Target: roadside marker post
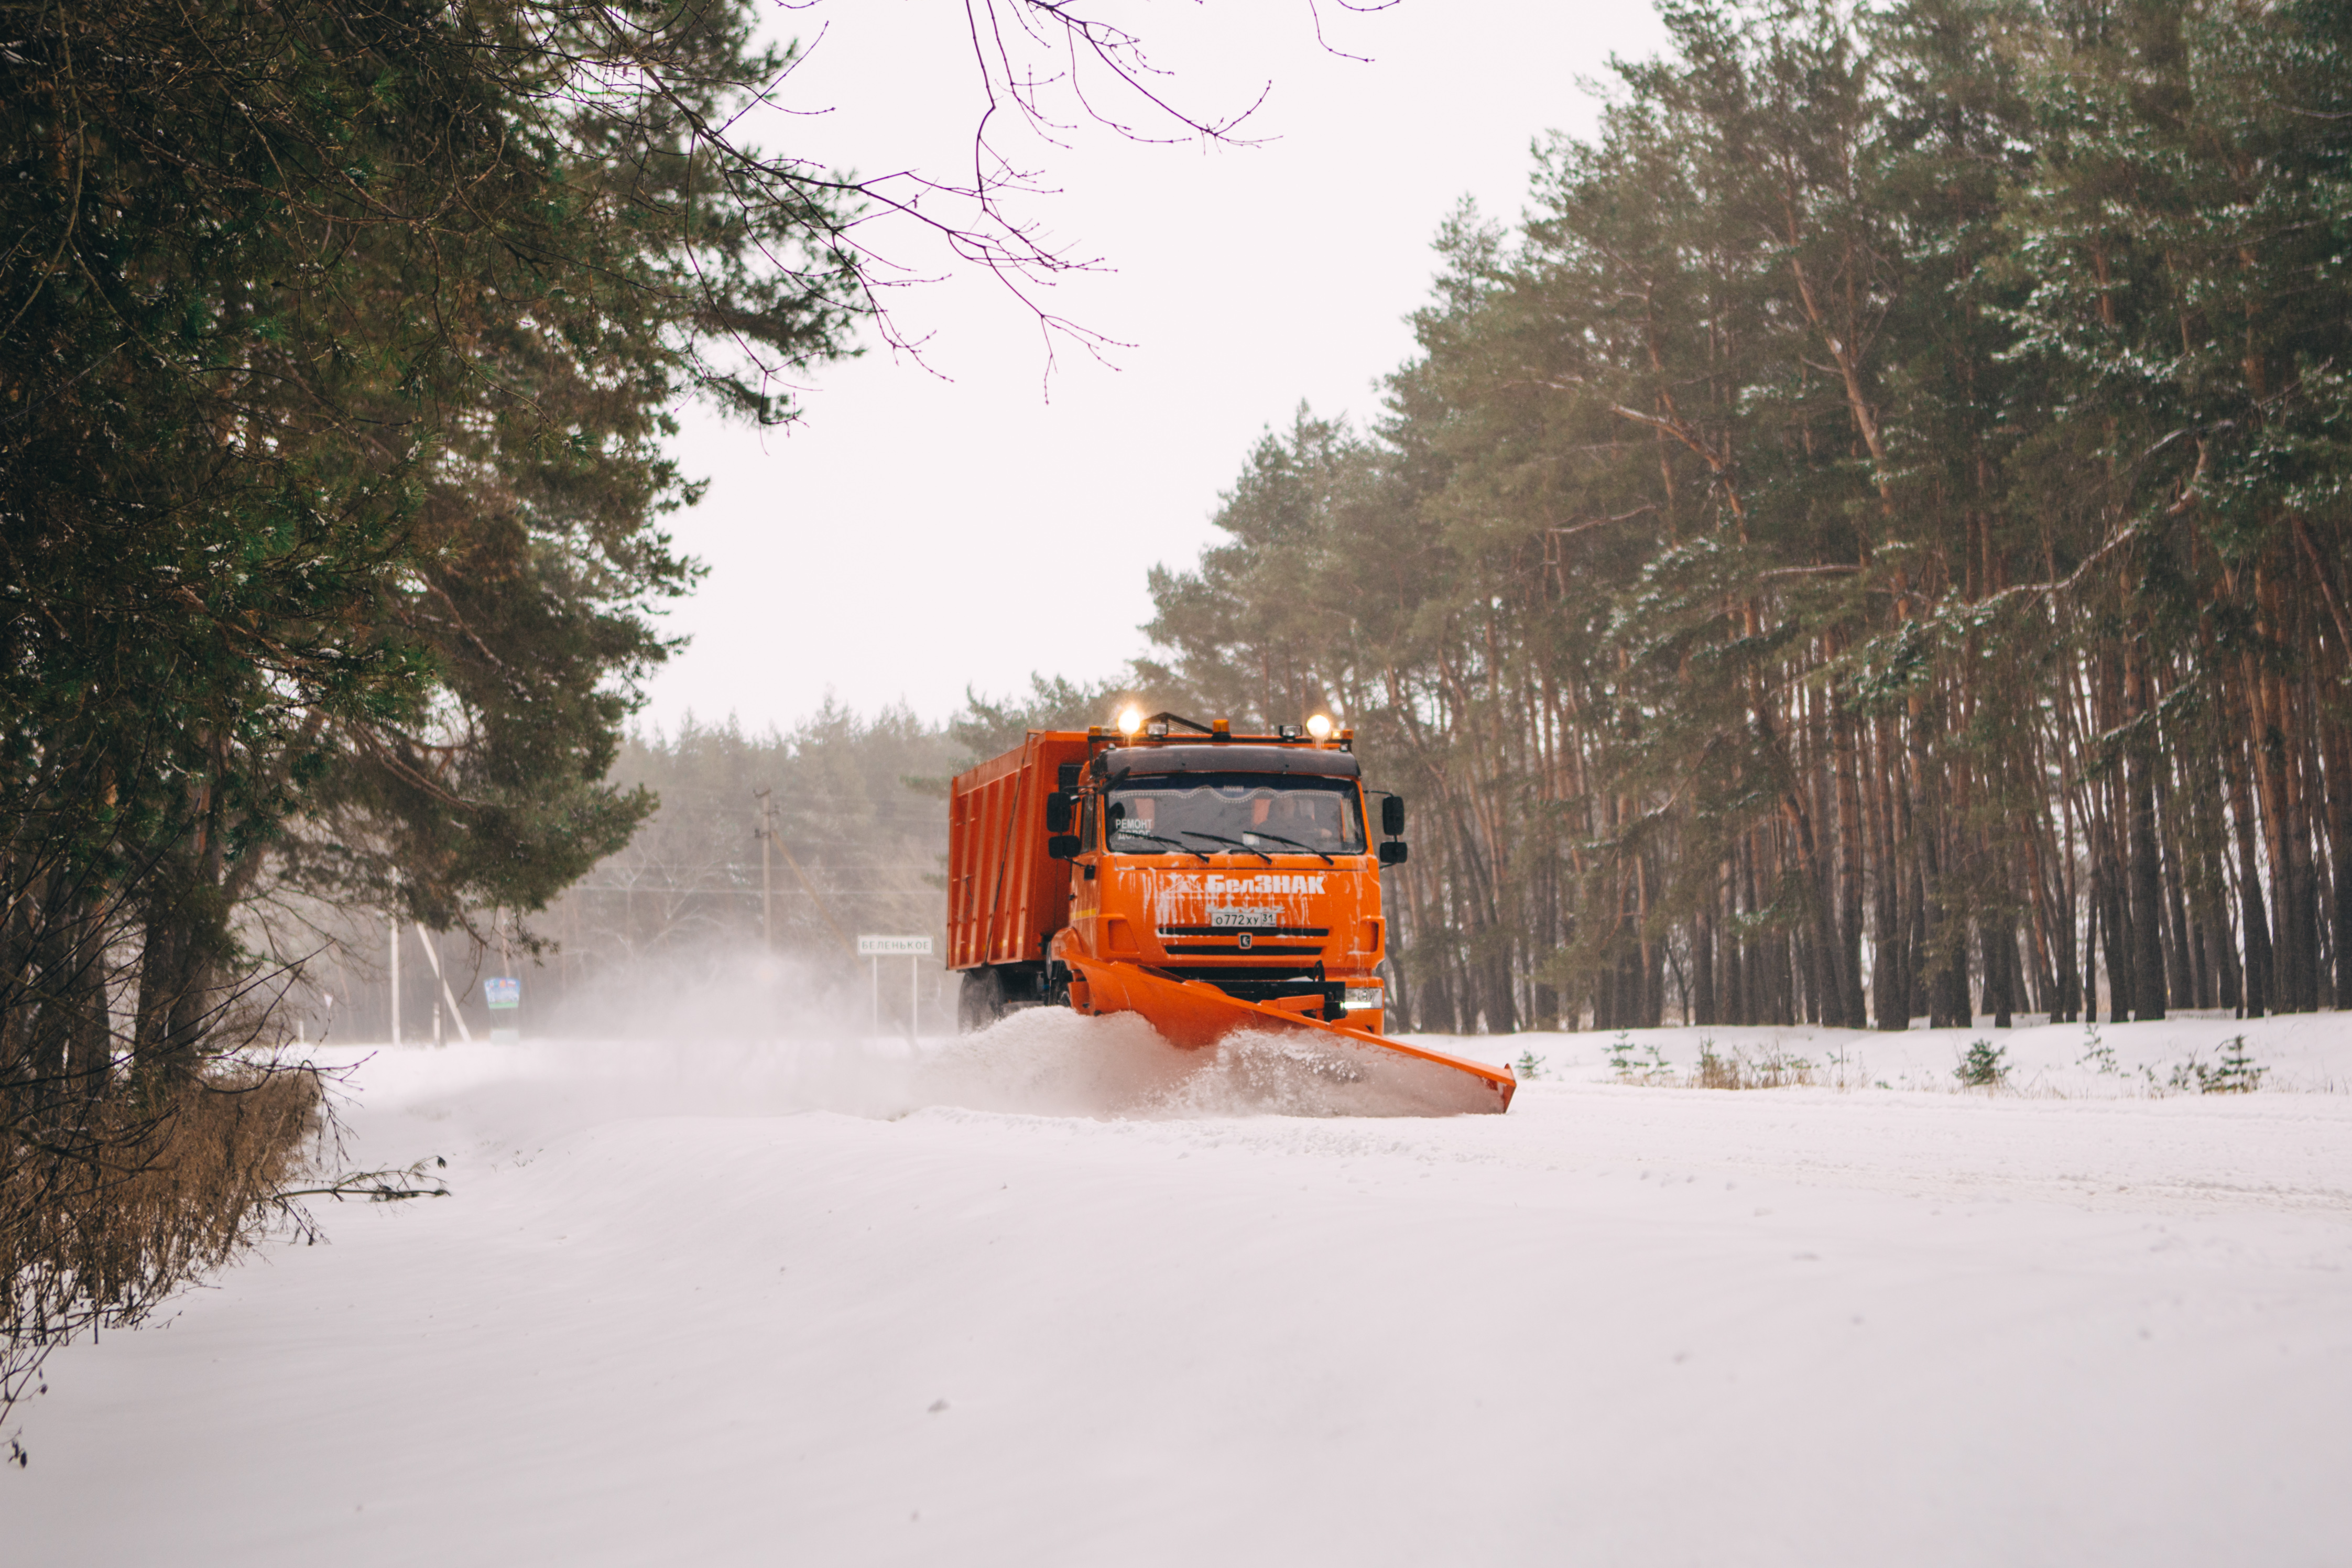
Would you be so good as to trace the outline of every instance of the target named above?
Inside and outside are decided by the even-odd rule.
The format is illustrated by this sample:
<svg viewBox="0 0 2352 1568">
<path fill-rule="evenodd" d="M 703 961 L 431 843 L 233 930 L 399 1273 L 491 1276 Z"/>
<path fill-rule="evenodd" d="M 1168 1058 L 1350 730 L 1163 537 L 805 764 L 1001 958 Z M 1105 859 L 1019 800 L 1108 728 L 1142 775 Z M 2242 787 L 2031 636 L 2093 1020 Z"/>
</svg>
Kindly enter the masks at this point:
<svg viewBox="0 0 2352 1568">
<path fill-rule="evenodd" d="M 879 1005 L 879 959 L 884 956 L 908 956 L 910 962 L 910 997 L 909 1037 L 910 1044 L 918 1036 L 919 996 L 919 960 L 933 953 L 933 939 L 929 936 L 860 934 L 857 939 L 857 954 L 869 957 L 872 966 L 873 1030 L 877 1038 L 880 1031 Z"/>
</svg>

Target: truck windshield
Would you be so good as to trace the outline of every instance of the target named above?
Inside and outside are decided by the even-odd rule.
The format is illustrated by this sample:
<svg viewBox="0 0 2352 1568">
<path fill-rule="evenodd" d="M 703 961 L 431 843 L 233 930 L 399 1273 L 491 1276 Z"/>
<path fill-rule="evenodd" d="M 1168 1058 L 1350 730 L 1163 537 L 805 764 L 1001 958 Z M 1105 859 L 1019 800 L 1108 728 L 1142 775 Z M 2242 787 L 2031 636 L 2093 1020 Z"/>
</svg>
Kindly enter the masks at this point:
<svg viewBox="0 0 2352 1568">
<path fill-rule="evenodd" d="M 1351 780 L 1277 775 L 1192 773 L 1134 778 L 1111 786 L 1105 810 L 1107 848 L 1115 853 L 1165 854 L 1237 847 L 1265 853 L 1361 854 L 1365 845 L 1356 784 Z"/>
</svg>

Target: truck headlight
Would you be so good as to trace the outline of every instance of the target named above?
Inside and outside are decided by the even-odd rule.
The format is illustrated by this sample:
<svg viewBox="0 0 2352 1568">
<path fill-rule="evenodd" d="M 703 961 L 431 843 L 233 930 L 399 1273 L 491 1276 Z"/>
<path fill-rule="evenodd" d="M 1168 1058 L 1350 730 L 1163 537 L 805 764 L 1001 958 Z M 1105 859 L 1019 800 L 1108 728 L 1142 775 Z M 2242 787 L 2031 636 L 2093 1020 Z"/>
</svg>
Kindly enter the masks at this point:
<svg viewBox="0 0 2352 1568">
<path fill-rule="evenodd" d="M 1382 1006 L 1382 988 L 1376 986 L 1360 987 L 1349 986 L 1344 990 L 1343 1005 L 1347 1011 L 1375 1010 Z"/>
</svg>

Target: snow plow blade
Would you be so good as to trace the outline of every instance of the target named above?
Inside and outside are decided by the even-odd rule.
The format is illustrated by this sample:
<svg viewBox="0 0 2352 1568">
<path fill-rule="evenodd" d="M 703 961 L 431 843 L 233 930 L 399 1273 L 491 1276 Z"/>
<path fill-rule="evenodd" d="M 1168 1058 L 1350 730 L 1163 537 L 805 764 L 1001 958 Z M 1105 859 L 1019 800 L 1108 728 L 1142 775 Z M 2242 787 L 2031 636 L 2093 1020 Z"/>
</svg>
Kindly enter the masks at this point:
<svg viewBox="0 0 2352 1568">
<path fill-rule="evenodd" d="M 1383 1073 L 1427 1105 L 1429 1114 L 1499 1113 L 1507 1110 L 1517 1086 L 1512 1069 L 1455 1058 L 1345 1025 L 1337 1025 L 1281 1007 L 1243 1001 L 1205 982 L 1180 980 L 1131 963 L 1073 959 L 1084 981 L 1084 995 L 1073 985 L 1073 1002 L 1091 1013 L 1133 1012 L 1140 1016 L 1173 1046 L 1198 1049 L 1240 1031 L 1310 1031 L 1325 1042 L 1346 1051 L 1371 1053 L 1370 1061 L 1403 1071 Z"/>
</svg>

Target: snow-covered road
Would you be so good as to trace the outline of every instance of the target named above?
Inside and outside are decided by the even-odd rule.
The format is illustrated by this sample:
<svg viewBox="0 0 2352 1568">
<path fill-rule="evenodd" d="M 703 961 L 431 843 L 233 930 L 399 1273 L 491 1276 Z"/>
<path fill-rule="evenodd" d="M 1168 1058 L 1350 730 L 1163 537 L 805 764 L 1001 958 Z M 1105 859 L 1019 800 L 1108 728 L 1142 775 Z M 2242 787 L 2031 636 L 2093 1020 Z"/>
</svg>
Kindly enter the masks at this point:
<svg viewBox="0 0 2352 1568">
<path fill-rule="evenodd" d="M 2333 1017 L 2242 1026 L 2280 1084 L 2252 1095 L 2146 1097 L 2129 1074 L 2210 1044 L 2216 1024 L 2108 1027 L 2119 1067 L 2082 1070 L 2080 1028 L 2013 1036 L 2024 1095 L 1873 1088 L 1726 1092 L 1613 1083 L 1595 1037 L 1517 1037 L 1548 1065 L 1507 1116 L 1427 1121 L 1215 1114 L 1269 1102 L 1246 1076 L 1184 1087 L 1150 1048 L 1087 1020 L 1024 1015 L 975 1046 L 929 1052 L 955 1073 L 772 1047 L 483 1047 L 380 1053 L 362 1068 L 357 1152 L 383 1163 L 445 1155 L 452 1197 L 327 1211 L 331 1246 L 273 1250 L 182 1303 L 171 1323 L 65 1351 L 16 1420 L 31 1464 L 0 1478 L 0 1552 L 10 1563 L 1117 1564 L 2343 1564 L 2352 1551 L 2352 1028 Z M 1955 1041 L 1800 1038 L 1804 1051 L 1877 1051 L 1858 1081 L 1933 1082 Z M 1071 1055 L 1108 1046 L 1118 1070 L 1070 1076 Z M 1775 1048 L 1761 1034 L 1716 1030 L 1721 1047 Z M 1695 1036 L 1663 1031 L 1662 1055 L 1689 1057 Z"/>
</svg>

